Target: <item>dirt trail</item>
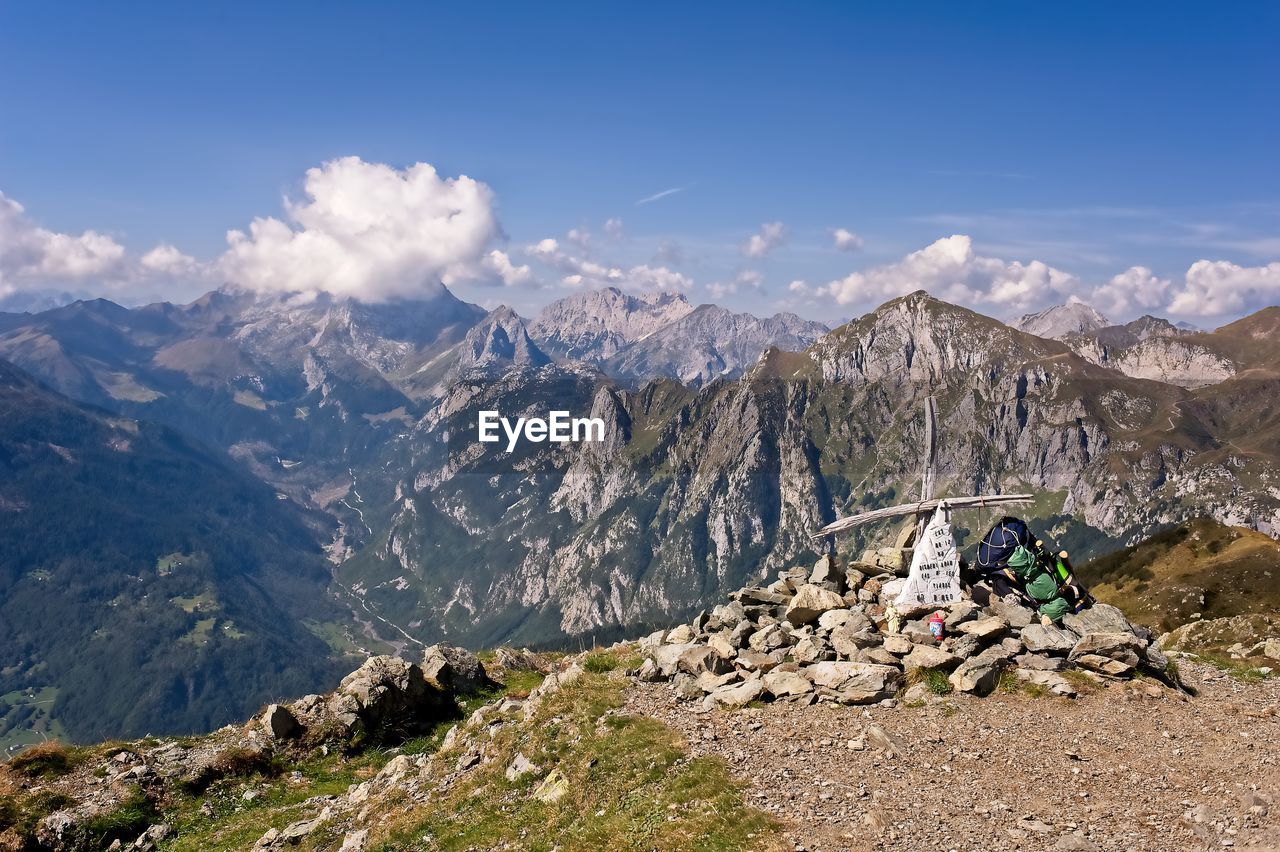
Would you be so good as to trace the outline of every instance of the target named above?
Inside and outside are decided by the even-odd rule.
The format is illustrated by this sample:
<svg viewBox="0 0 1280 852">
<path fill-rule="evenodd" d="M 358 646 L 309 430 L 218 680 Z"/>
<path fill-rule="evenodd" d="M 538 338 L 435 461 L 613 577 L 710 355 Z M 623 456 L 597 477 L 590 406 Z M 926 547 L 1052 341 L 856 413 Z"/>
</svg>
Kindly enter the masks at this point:
<svg viewBox="0 0 1280 852">
<path fill-rule="evenodd" d="M 640 684 L 629 693 L 629 709 L 661 719 L 683 733 L 693 754 L 720 754 L 750 786 L 748 801 L 785 821 L 796 849 L 991 850 L 995 849 L 1166 850 L 1239 848 L 1280 850 L 1280 679 L 1245 685 L 1212 668 L 1184 663 L 1183 675 L 1201 694 L 1189 700 L 1150 681 L 1114 685 L 1074 700 L 1016 694 L 976 698 L 952 695 L 919 708 L 775 704 L 745 710 L 700 712 L 697 703 L 678 702 L 666 684 Z M 874 729 L 869 737 L 860 736 L 868 726 L 877 726 L 899 745 L 900 755 L 889 755 Z"/>
</svg>

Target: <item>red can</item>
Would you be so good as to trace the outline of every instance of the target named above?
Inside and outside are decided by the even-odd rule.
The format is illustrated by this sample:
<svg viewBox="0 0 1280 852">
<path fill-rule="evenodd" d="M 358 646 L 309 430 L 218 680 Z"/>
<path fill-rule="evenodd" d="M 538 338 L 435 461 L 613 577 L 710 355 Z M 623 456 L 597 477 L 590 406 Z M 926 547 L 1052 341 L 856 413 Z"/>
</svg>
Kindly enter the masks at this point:
<svg viewBox="0 0 1280 852">
<path fill-rule="evenodd" d="M 941 612 L 935 612 L 930 618 L 928 623 L 930 632 L 935 640 L 941 641 L 944 635 L 945 619 Z"/>
</svg>

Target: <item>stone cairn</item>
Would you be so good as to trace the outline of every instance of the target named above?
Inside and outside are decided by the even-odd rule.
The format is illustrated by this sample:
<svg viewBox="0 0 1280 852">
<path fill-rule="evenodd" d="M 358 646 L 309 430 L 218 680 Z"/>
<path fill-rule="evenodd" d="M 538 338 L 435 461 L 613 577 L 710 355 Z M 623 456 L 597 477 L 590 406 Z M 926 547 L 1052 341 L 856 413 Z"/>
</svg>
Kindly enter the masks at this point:
<svg viewBox="0 0 1280 852">
<path fill-rule="evenodd" d="M 645 658 L 638 675 L 645 681 L 671 681 L 679 698 L 701 702 L 705 708 L 742 706 L 754 700 L 831 701 L 847 704 L 891 703 L 910 680 L 914 682 L 901 697 L 909 703 L 926 700 L 934 693 L 926 681 L 908 676 L 916 670 L 944 672 L 954 691 L 982 696 L 994 691 L 1004 670 L 1013 670 L 1019 679 L 1071 698 L 1077 693 L 1064 671 L 1075 668 L 1098 683 L 1132 676 L 1140 667 L 1163 677 L 1169 662 L 1145 628 L 1130 623 L 1117 608 L 1102 603 L 1048 626 L 1029 608 L 992 597 L 985 607 L 967 597 L 945 608 L 906 613 L 897 632 L 891 632 L 887 609 L 906 581 L 883 567 L 861 562 L 843 568 L 830 556 L 821 558 L 811 570 L 799 567 L 780 572 L 776 581 L 764 586 L 752 585 L 730 594 L 730 601 L 700 615 L 691 623 L 650 634 L 638 643 Z M 941 642 L 932 635 L 927 620 L 936 611 L 946 616 Z"/>
</svg>

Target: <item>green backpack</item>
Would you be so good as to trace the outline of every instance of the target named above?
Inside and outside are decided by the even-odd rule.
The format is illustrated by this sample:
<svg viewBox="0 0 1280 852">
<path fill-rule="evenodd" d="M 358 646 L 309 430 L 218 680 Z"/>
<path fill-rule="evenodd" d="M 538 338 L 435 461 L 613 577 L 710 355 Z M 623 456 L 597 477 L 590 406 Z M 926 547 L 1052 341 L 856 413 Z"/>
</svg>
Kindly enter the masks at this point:
<svg viewBox="0 0 1280 852">
<path fill-rule="evenodd" d="M 1070 603 L 1061 595 L 1058 579 L 1052 571 L 1048 570 L 1032 552 L 1020 544 L 1010 556 L 1007 563 L 1021 582 L 1027 595 L 1040 604 L 1038 612 L 1056 622 L 1073 609 Z"/>
</svg>

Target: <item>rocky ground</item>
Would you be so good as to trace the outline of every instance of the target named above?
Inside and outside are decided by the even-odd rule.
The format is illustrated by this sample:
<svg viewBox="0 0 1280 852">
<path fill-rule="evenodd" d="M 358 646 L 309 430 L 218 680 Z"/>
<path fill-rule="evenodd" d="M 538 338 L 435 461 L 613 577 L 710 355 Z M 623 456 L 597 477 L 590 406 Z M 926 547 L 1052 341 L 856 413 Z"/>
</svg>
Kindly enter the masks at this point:
<svg viewBox="0 0 1280 852">
<path fill-rule="evenodd" d="M 1199 694 L 1192 698 L 1149 679 L 1110 684 L 1072 699 L 1016 691 L 979 698 L 960 693 L 934 698 L 920 707 L 846 706 L 831 701 L 810 705 L 780 702 L 733 711 L 705 710 L 699 702 L 682 701 L 666 684 L 639 684 L 629 692 L 627 710 L 657 718 L 680 731 L 693 754 L 722 756 L 750 786 L 745 801 L 780 818 L 795 849 L 989 850 L 993 849 L 1172 850 L 1217 848 L 1280 849 L 1280 681 L 1243 682 L 1213 667 L 1183 661 L 1182 676 Z"/>
<path fill-rule="evenodd" d="M 825 557 L 812 567 L 786 570 L 766 586 L 749 586 L 689 623 L 607 648 L 564 657 L 503 648 L 483 659 L 457 647 L 431 646 L 417 663 L 389 656 L 371 657 L 333 692 L 269 706 L 247 723 L 205 736 L 73 749 L 47 745 L 0 767 L 0 852 L 129 848 L 143 852 L 234 850 L 634 849 L 957 850 L 1030 849 L 1091 850 L 1280 849 L 1280 688 L 1271 668 L 1280 652 L 1276 636 L 1238 649 L 1238 659 L 1185 654 L 1103 603 L 1051 623 L 1029 609 L 973 590 L 937 613 L 899 610 L 900 577 L 868 563 L 840 566 Z"/>
</svg>

